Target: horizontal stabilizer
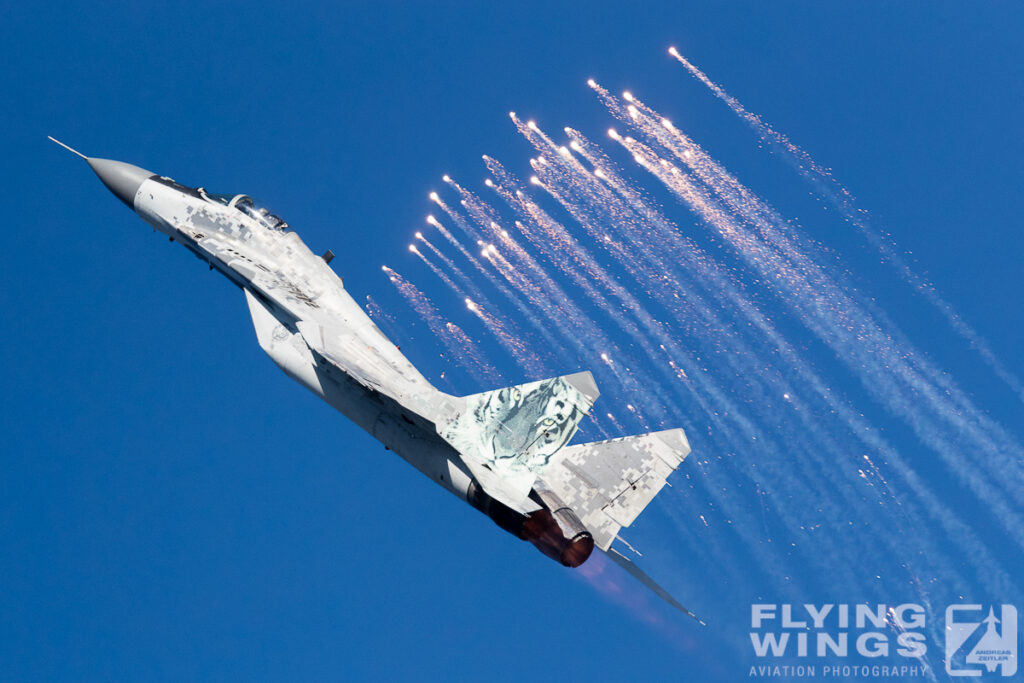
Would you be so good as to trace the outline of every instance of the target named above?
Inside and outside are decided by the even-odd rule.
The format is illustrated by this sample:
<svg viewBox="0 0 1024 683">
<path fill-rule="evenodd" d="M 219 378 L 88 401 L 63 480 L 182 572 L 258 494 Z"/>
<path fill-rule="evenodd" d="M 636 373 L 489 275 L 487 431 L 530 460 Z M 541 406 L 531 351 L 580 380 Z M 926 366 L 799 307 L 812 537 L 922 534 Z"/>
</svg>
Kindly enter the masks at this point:
<svg viewBox="0 0 1024 683">
<path fill-rule="evenodd" d="M 536 475 L 545 468 L 550 460 L 576 433 L 580 420 L 588 414 L 599 393 L 590 372 L 581 373 L 523 384 L 464 397 L 449 397 L 440 408 L 436 426 L 438 433 L 458 451 L 474 474 L 483 468 L 494 475 L 484 477 L 492 480 L 492 485 L 478 477 L 481 484 L 488 493 L 513 509 L 522 509 L 523 505 L 532 506 L 527 500 Z"/>
<path fill-rule="evenodd" d="M 542 479 L 566 504 L 572 508 L 591 532 L 598 547 L 608 551 L 620 528 L 630 526 L 664 486 L 668 477 L 683 461 L 691 450 L 684 432 L 679 428 L 657 432 L 566 447 L 557 453 L 541 474 Z"/>
<path fill-rule="evenodd" d="M 607 556 L 632 576 L 642 583 L 659 597 L 670 605 L 691 617 L 703 626 L 708 625 L 688 609 L 682 605 L 670 594 L 652 579 L 631 561 L 612 547 L 605 551 Z"/>
</svg>

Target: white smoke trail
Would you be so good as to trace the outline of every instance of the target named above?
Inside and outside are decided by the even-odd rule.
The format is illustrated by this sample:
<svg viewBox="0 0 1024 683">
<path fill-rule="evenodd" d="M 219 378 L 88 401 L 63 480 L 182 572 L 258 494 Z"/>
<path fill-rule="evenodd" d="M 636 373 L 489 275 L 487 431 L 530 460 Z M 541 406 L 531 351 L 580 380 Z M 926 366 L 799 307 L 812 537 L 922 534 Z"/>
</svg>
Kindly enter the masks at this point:
<svg viewBox="0 0 1024 683">
<path fill-rule="evenodd" d="M 461 298 L 471 298 L 490 310 L 496 309 L 479 285 L 461 268 L 450 258 L 446 256 L 435 246 L 426 239 L 421 233 L 417 232 L 416 237 L 433 251 L 443 263 L 448 270 L 461 285 L 449 284 L 449 280 L 442 278 Z M 428 224 L 434 227 L 480 272 L 484 272 L 483 266 L 479 262 L 450 232 L 445 226 L 432 215 L 428 215 L 426 220 Z M 437 268 L 433 264 L 429 264 L 433 269 Z"/>
<path fill-rule="evenodd" d="M 560 231 L 554 231 L 551 226 L 553 222 L 542 213 L 535 205 L 530 205 L 521 192 L 512 192 L 503 188 L 507 184 L 514 184 L 514 179 L 494 160 L 488 158 L 488 166 L 495 175 L 502 179 L 501 184 L 493 186 L 509 204 L 519 208 L 521 213 L 542 219 L 548 226 L 547 234 L 557 239 L 542 239 L 535 242 L 542 247 L 546 244 L 557 243 L 566 244 L 565 235 Z M 558 258 L 554 259 L 570 277 L 585 287 L 588 280 L 579 281 L 579 275 L 576 271 L 566 268 L 566 256 L 579 255 L 583 250 L 571 242 L 567 242 L 570 248 L 558 248 Z M 633 337 L 642 343 L 648 337 L 637 328 L 630 325 L 627 318 L 620 311 L 610 311 L 609 316 Z M 593 264 L 585 264 L 589 272 L 602 280 L 610 279 L 600 268 Z M 643 309 L 640 303 L 624 295 L 633 313 Z M 682 371 L 669 359 L 669 364 L 674 374 L 685 377 Z M 718 412 L 706 405 L 705 410 L 713 416 Z M 651 358 L 660 365 L 664 358 L 658 358 L 652 353 Z M 597 303 L 604 303 L 603 297 L 595 297 Z M 526 236 L 532 235 L 528 231 Z"/>
<path fill-rule="evenodd" d="M 944 508 L 940 508 L 936 502 L 933 499 L 931 502 L 932 504 L 930 508 L 930 512 L 935 513 L 941 509 L 942 516 L 944 517 L 948 516 Z M 805 428 L 811 429 L 813 432 L 815 426 L 812 422 L 811 424 L 805 424 Z M 603 175 L 599 172 L 594 174 L 599 178 Z M 635 204 L 638 200 L 634 194 L 633 201 Z M 652 212 L 648 209 L 645 209 L 645 213 L 649 214 Z M 799 411 L 798 414 L 803 414 L 803 411 Z M 966 542 L 971 543 L 970 538 Z M 720 284 L 715 284 L 717 288 Z M 826 472 L 830 471 L 827 468 L 825 471 Z M 620 187 L 620 192 L 623 189 Z M 533 130 L 537 130 L 534 127 Z M 703 272 L 701 276 L 704 276 Z M 611 176 L 606 176 L 607 178 Z M 763 325 L 763 321 L 761 324 Z M 820 439 L 820 434 L 819 437 Z M 998 569 L 997 572 L 998 574 Z"/>
<path fill-rule="evenodd" d="M 382 329 L 388 339 L 395 343 L 406 337 L 399 329 L 393 317 L 389 314 L 385 312 L 382 308 L 371 296 L 366 295 L 366 308 L 368 313 L 378 327 Z"/>
<path fill-rule="evenodd" d="M 642 414 L 635 406 L 627 405 L 627 409 L 643 424 L 645 424 Z M 472 237 L 477 236 L 471 230 L 467 224 L 463 223 L 460 227 Z M 657 393 L 657 388 L 656 384 L 646 385 L 648 390 L 646 394 Z M 733 509 L 733 513 L 729 513 L 731 517 L 735 517 L 741 512 Z M 721 431 L 724 435 L 730 433 L 729 430 L 723 428 Z M 625 377 L 620 374 L 619 378 L 625 382 Z M 723 508 L 728 510 L 729 506 L 723 504 Z M 774 567 L 772 568 L 781 572 L 781 569 Z"/>
<path fill-rule="evenodd" d="M 742 433 L 754 433 L 754 440 L 762 439 L 762 443 L 767 443 L 767 441 L 748 420 L 742 417 L 742 411 L 724 401 L 722 396 L 718 394 L 719 401 L 726 404 L 721 410 L 721 413 L 735 415 L 734 419 L 740 420 Z M 719 413 L 717 410 L 708 410 L 708 418 L 713 421 L 717 420 Z M 706 385 L 701 388 L 712 394 L 716 394 L 714 385 Z M 724 426 L 720 431 L 728 434 L 737 430 Z M 531 123 L 526 126 L 529 130 L 539 133 L 536 125 Z M 765 445 L 764 448 L 777 452 L 779 450 L 777 446 Z M 539 184 L 550 192 L 552 189 L 543 183 Z M 622 215 L 616 213 L 616 217 L 621 221 Z M 567 207 L 572 212 L 574 207 Z M 563 151 L 561 156 L 567 156 Z M 574 212 L 578 217 L 580 213 Z M 561 197 L 555 197 L 561 200 Z M 661 264 L 663 268 L 665 264 Z M 666 277 L 663 273 L 662 277 Z M 607 198 L 602 199 L 607 201 Z"/>
<path fill-rule="evenodd" d="M 966 397 L 945 377 L 937 384 L 932 381 L 940 376 L 895 329 L 881 330 L 878 323 L 779 230 L 780 221 L 771 209 L 702 153 L 694 153 L 692 140 L 671 151 L 679 158 L 696 160 L 691 169 L 728 201 L 745 220 L 758 229 L 758 236 L 730 219 L 719 203 L 689 177 L 634 139 L 618 137 L 618 141 L 633 154 L 636 161 L 662 181 L 735 248 L 738 254 L 748 263 L 817 336 L 834 349 L 874 395 L 912 427 L 922 442 L 938 453 L 978 497 L 994 508 L 998 518 L 1008 529 L 1019 528 L 1019 518 L 1002 499 L 992 495 L 995 486 L 1020 503 L 1021 490 L 1016 481 L 1005 487 L 995 480 L 994 471 L 1005 471 L 1021 451 L 1008 434 L 977 411 Z M 990 458 L 973 466 L 965 463 L 960 452 L 952 446 L 961 435 L 972 438 L 968 447 L 985 450 Z M 953 403 L 945 395 L 952 394 Z"/>
<path fill-rule="evenodd" d="M 619 349 L 591 319 L 575 304 L 573 299 L 545 272 L 538 262 L 493 219 L 499 218 L 497 211 L 481 200 L 475 195 L 446 177 L 446 181 L 454 187 L 463 198 L 461 202 L 482 230 L 486 227 L 509 251 L 516 263 L 512 263 L 493 245 L 488 245 L 481 253 L 494 264 L 512 285 L 519 289 L 529 301 L 543 311 L 556 330 L 564 330 L 563 337 L 567 345 L 576 349 L 581 359 L 594 355 L 594 347 L 607 350 L 600 355 L 605 359 L 609 350 L 626 360 L 636 370 L 609 367 L 623 390 L 639 399 L 652 394 L 663 402 L 670 400 L 661 393 L 660 387 L 641 368 L 639 363 L 631 362 L 628 355 Z M 659 403 L 655 403 L 651 410 L 661 421 L 665 414 L 659 410 Z M 646 430 L 650 426 L 643 419 L 641 423 Z"/>
<path fill-rule="evenodd" d="M 550 326 L 539 320 L 530 308 L 506 286 L 496 278 L 493 272 L 483 266 L 480 260 L 462 247 L 461 252 L 470 262 L 488 281 L 496 289 L 504 296 L 531 325 L 534 330 L 546 341 L 545 347 L 549 352 L 558 349 L 559 345 L 551 333 Z M 437 193 L 430 193 L 430 199 L 445 211 L 467 236 L 481 246 L 485 245 L 480 236 L 460 215 L 443 201 Z M 510 330 L 509 334 L 514 334 L 520 344 L 526 337 L 517 330 Z M 531 373 L 535 372 L 537 367 L 531 363 L 529 369 Z M 435 218 L 432 225 L 441 225 Z M 543 378 L 535 375 L 533 379 Z M 532 351 L 530 355 L 537 356 Z"/>
<path fill-rule="evenodd" d="M 461 349 L 469 356 L 469 364 L 476 368 L 484 377 L 489 386 L 503 386 L 505 381 L 502 375 L 493 365 L 486 361 L 477 346 L 459 326 L 451 322 L 446 322 L 445 326 L 451 337 L 459 344 Z"/>
<path fill-rule="evenodd" d="M 652 362 L 658 366 L 667 363 L 682 380 L 687 375 L 676 366 L 673 360 L 654 350 L 649 338 L 652 335 L 664 342 L 660 347 L 664 352 L 665 344 L 674 345 L 674 341 L 667 334 L 662 325 L 651 316 L 640 302 L 593 258 L 558 222 L 552 219 L 520 190 L 512 191 L 506 190 L 503 183 L 517 184 L 514 178 L 495 160 L 487 158 L 488 168 L 502 179 L 502 185 L 492 183 L 492 187 L 514 208 L 524 217 L 532 219 L 529 226 L 517 221 L 516 226 L 527 239 L 563 271 L 578 286 L 582 289 L 590 300 L 608 315 L 609 320 L 628 333 Z M 594 288 L 595 283 L 611 293 L 623 303 L 621 308 L 612 307 L 606 297 Z M 631 320 L 635 316 L 646 328 L 646 335 Z M 578 263 L 582 272 L 574 268 L 571 262 Z"/>
<path fill-rule="evenodd" d="M 483 360 L 483 356 L 464 332 L 454 324 L 445 322 L 440 314 L 421 291 L 388 266 L 382 266 L 382 269 L 399 292 L 426 323 L 433 334 L 449 351 L 451 360 L 461 365 L 475 381 L 493 383 L 500 380 L 500 375 L 490 364 Z"/>
<path fill-rule="evenodd" d="M 458 285 L 442 270 L 431 261 L 414 245 L 409 245 L 409 250 L 416 255 L 431 269 L 433 273 L 458 295 L 464 299 L 468 298 L 467 292 Z"/>
<path fill-rule="evenodd" d="M 536 377 L 546 376 L 545 363 L 520 336 L 509 331 L 504 322 L 488 312 L 471 299 L 466 298 L 465 303 L 468 310 L 481 320 L 510 352 L 514 359 L 524 368 Z"/>
<path fill-rule="evenodd" d="M 451 259 L 442 252 L 419 231 L 414 234 L 416 239 L 425 245 L 460 281 L 472 284 L 472 281 L 454 263 Z"/>
<path fill-rule="evenodd" d="M 605 355 L 610 351 L 628 361 L 629 356 L 605 335 L 604 331 L 578 308 L 571 297 L 542 270 L 536 260 L 517 244 L 497 223 L 490 221 L 487 225 L 509 248 L 516 261 L 516 266 L 507 260 L 493 244 L 485 247 L 482 254 L 528 302 L 542 312 L 550 323 L 549 331 L 560 334 L 562 340 L 561 349 L 572 349 L 575 354 L 563 354 L 567 363 L 597 370 L 599 349 L 605 349 Z M 632 363 L 636 370 L 625 367 L 607 368 L 608 373 L 622 392 L 638 401 L 646 397 L 655 399 L 642 411 L 637 411 L 635 415 L 641 427 L 648 431 L 651 425 L 644 413 L 650 413 L 660 426 L 664 424 L 666 414 L 662 406 L 671 404 L 671 400 L 654 380 L 643 371 L 640 363 Z M 477 206 L 477 220 L 489 221 L 495 211 L 463 188 L 458 188 L 464 196 L 463 206 Z M 604 384 L 609 378 L 598 372 L 599 380 Z"/>
<path fill-rule="evenodd" d="M 603 348 L 605 356 L 594 370 L 614 378 L 615 392 L 629 397 L 641 383 L 652 401 L 667 407 L 673 426 L 685 420 L 696 449 L 679 479 L 681 493 L 662 493 L 655 505 L 678 526 L 680 547 L 734 585 L 753 567 L 783 596 L 797 570 L 805 582 L 864 595 L 877 594 L 878 584 L 851 568 L 850 547 L 858 548 L 861 568 L 880 575 L 903 574 L 924 596 L 928 586 L 965 588 L 970 572 L 985 586 L 1012 596 L 1020 591 L 967 519 L 961 519 L 861 412 L 833 390 L 800 345 L 782 336 L 790 321 L 766 317 L 738 268 L 697 248 L 593 143 L 569 128 L 570 147 L 559 147 L 532 123 L 515 122 L 541 155 L 531 162 L 534 186 L 545 191 L 579 224 L 592 246 L 543 209 L 509 172 L 488 156 L 484 159 L 495 180 L 487 183 L 520 219 L 512 221 L 446 176 L 468 218 L 431 196 L 480 250 L 479 258 L 461 246 L 442 225 L 439 230 L 520 312 L 541 311 L 550 338 L 561 340 L 560 356 L 575 349 L 580 362 Z M 821 258 L 821 251 L 666 120 L 634 97 L 627 107 L 609 97 L 611 112 L 643 132 L 654 148 L 627 137 L 616 141 L 678 197 L 735 252 L 757 289 L 771 292 L 788 306 L 794 319 L 811 330 L 890 412 L 898 416 L 982 501 L 1008 531 L 1021 521 L 1005 498 L 1015 500 L 1016 470 L 1004 481 L 993 481 L 1000 467 L 1012 465 L 1020 446 L 910 344 L 885 316 Z M 462 279 L 473 281 L 429 242 L 423 240 L 442 267 L 418 253 L 432 268 L 452 275 L 444 283 L 456 293 L 472 291 Z M 632 399 L 619 404 L 624 414 L 640 421 L 651 407 Z M 593 307 L 588 313 L 559 281 L 571 283 Z M 610 329 L 621 330 L 629 341 L 620 348 L 611 343 Z M 475 315 L 485 322 L 499 311 L 489 305 Z M 621 434 L 623 425 L 610 413 L 603 416 Z M 880 534 L 866 522 L 889 528 Z M 961 454 L 955 444 L 976 449 Z M 822 524 L 841 534 L 822 533 Z M 566 277 L 552 278 L 551 266 Z"/>
<path fill-rule="evenodd" d="M 913 471 L 903 461 L 898 452 L 871 430 L 865 420 L 836 398 L 820 377 L 807 366 L 789 343 L 785 341 L 755 306 L 742 298 L 742 294 L 732 291 L 726 282 L 716 279 L 713 291 L 727 295 L 727 300 L 718 300 L 723 307 L 736 307 L 763 337 L 762 343 L 768 348 L 774 348 L 795 375 L 793 381 L 796 385 L 808 387 L 816 401 L 822 402 L 848 426 L 849 432 L 874 452 L 880 453 L 907 483 L 914 495 L 921 500 L 933 523 L 938 523 L 946 532 L 949 541 L 959 543 L 964 549 L 964 555 L 974 559 L 973 565 L 985 572 L 985 585 L 997 585 L 1009 588 L 1013 584 L 969 528 L 949 513 L 947 505 L 939 500 L 922 484 Z M 571 129 L 565 129 L 573 141 L 573 148 L 582 153 L 595 168 L 595 176 L 603 179 L 640 211 L 655 223 L 662 223 L 666 220 L 649 206 L 645 206 L 645 200 L 616 173 L 610 160 L 581 134 Z M 903 516 L 907 518 L 909 529 L 921 528 L 924 522 L 919 514 L 905 511 Z M 694 269 L 710 280 L 715 275 L 701 268 Z M 803 422 L 803 427 L 814 433 L 816 425 Z M 894 492 L 891 497 L 902 502 L 907 499 L 902 495 Z M 937 550 L 925 554 L 930 557 L 938 556 Z M 950 586 L 955 582 L 953 577 L 946 575 Z M 798 410 L 797 415 L 807 414 L 806 410 Z M 837 447 L 833 445 L 832 452 L 837 452 Z M 824 472 L 831 471 L 826 465 Z"/>
<path fill-rule="evenodd" d="M 675 128 L 671 123 L 627 93 L 631 105 L 624 107 L 603 89 L 591 82 L 591 86 L 616 116 L 631 123 L 661 144 L 683 162 L 732 208 L 760 232 L 764 240 L 793 262 L 794 267 L 813 279 L 821 268 L 805 256 L 785 231 L 789 226 L 777 213 L 741 184 L 691 140 Z M 985 429 L 974 434 L 985 443 L 995 436 L 999 448 L 1019 451 L 1019 447 L 1007 436 L 1001 428 L 980 414 L 962 392 L 953 386 L 950 379 L 927 364 L 919 362 L 918 370 L 956 402 L 956 408 L 971 413 L 971 418 L 983 424 Z M 690 186 L 688 202 L 701 201 L 705 213 L 713 204 Z M 643 161 L 637 150 L 639 144 L 629 138 L 618 140 L 632 150 L 638 163 Z M 687 183 L 686 176 L 674 169 L 674 179 L 678 185 Z M 671 166 L 651 153 L 646 158 L 653 158 L 671 170 Z M 943 405 L 938 412 L 949 415 L 956 412 Z M 909 345 L 900 335 L 900 343 Z"/>
<path fill-rule="evenodd" d="M 962 336 L 1001 380 L 1005 383 L 1024 401 L 1024 383 L 999 360 L 988 343 L 937 291 L 933 283 L 915 272 L 900 254 L 898 248 L 888 235 L 872 226 L 865 211 L 857 207 L 852 193 L 835 179 L 831 172 L 819 164 L 803 149 L 791 142 L 785 134 L 777 131 L 748 109 L 672 47 L 668 52 L 716 96 L 721 100 L 765 142 L 780 152 L 782 156 L 814 189 L 876 248 L 901 277 L 944 317 L 953 330 Z"/>
</svg>

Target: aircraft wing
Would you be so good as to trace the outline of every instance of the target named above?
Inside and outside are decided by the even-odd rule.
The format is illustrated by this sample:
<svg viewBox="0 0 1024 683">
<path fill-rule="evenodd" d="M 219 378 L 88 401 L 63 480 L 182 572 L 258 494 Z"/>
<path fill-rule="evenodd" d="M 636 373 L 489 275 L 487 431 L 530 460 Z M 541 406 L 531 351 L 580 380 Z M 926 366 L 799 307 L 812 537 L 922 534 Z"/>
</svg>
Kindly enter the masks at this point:
<svg viewBox="0 0 1024 683">
<path fill-rule="evenodd" d="M 566 447 L 560 450 L 542 471 L 541 478 L 569 506 L 574 510 L 592 534 L 598 547 L 607 552 L 621 528 L 630 526 L 666 483 L 667 478 L 683 461 L 691 450 L 683 430 L 678 428 L 658 432 Z"/>
<path fill-rule="evenodd" d="M 311 321 L 297 321 L 296 327 L 304 340 L 310 348 L 316 351 L 359 383 L 366 387 L 376 391 L 382 388 L 371 370 L 375 361 L 368 353 L 363 353 L 363 344 L 353 343 L 355 332 L 350 330 L 330 329 Z"/>
</svg>

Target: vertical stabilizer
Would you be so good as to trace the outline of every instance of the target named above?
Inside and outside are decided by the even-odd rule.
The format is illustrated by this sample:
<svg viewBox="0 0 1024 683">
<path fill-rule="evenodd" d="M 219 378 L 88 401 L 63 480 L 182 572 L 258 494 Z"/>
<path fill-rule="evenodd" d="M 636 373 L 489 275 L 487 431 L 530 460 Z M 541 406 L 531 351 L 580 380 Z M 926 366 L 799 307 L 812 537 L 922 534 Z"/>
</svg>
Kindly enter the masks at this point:
<svg viewBox="0 0 1024 683">
<path fill-rule="evenodd" d="M 484 475 L 480 482 L 487 488 L 487 479 L 506 481 L 502 502 L 515 509 L 521 506 L 532 487 L 535 475 L 543 470 L 554 455 L 568 443 L 577 431 L 580 420 L 588 414 L 599 393 L 590 372 L 581 373 L 513 386 L 463 397 L 447 399 L 436 422 L 438 433 L 458 451 L 471 469 L 486 468 L 497 476 Z"/>
</svg>

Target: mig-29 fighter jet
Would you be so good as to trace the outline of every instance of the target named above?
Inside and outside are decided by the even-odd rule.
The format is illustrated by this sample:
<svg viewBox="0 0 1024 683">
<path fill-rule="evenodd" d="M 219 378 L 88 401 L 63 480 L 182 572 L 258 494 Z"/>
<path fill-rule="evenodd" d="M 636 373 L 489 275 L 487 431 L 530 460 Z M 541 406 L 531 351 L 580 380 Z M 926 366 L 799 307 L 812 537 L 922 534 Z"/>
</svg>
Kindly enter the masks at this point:
<svg viewBox="0 0 1024 683">
<path fill-rule="evenodd" d="M 499 527 L 534 545 L 544 554 L 569 567 L 579 567 L 596 547 L 674 607 L 697 619 L 615 547 L 620 528 L 629 526 L 652 500 L 691 450 L 682 428 L 592 443 L 567 445 L 600 394 L 589 371 L 464 396 L 452 396 L 435 388 L 378 328 L 344 288 L 342 281 L 328 265 L 333 253 L 317 256 L 284 221 L 244 194 L 213 194 L 120 161 L 87 157 L 51 138 L 86 161 L 109 190 L 151 226 L 186 248 L 241 289 L 251 314 L 259 345 L 284 372 L 317 395 L 438 484 L 490 517 Z"/>
</svg>

